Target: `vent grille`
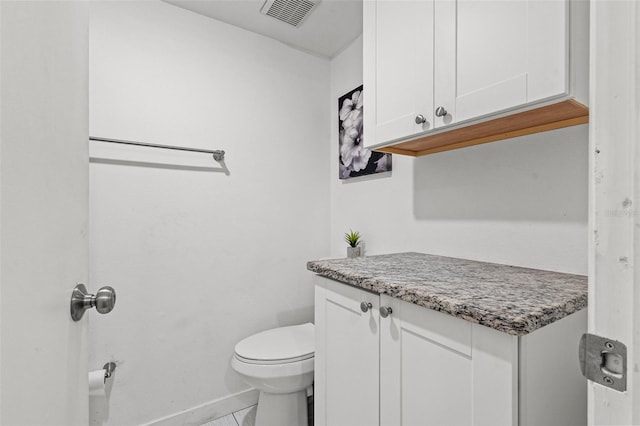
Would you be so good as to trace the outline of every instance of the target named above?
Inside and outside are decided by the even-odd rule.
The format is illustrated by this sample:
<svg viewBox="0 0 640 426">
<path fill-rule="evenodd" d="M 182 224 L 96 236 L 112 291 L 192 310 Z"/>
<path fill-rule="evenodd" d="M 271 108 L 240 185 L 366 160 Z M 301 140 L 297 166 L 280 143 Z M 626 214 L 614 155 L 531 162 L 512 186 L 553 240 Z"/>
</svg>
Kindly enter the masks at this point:
<svg viewBox="0 0 640 426">
<path fill-rule="evenodd" d="M 261 10 L 262 13 L 272 17 L 295 27 L 299 26 L 303 20 L 311 11 L 315 7 L 316 3 L 308 0 L 267 0 Z"/>
</svg>

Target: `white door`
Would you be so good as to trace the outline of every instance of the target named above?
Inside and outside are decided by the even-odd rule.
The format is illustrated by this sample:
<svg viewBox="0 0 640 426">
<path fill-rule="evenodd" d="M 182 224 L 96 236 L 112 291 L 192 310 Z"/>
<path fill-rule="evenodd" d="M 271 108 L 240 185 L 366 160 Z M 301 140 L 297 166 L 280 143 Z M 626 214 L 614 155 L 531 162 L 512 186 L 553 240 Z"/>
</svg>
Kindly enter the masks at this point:
<svg viewBox="0 0 640 426">
<path fill-rule="evenodd" d="M 435 127 L 481 116 L 565 93 L 567 80 L 568 18 L 567 2 L 562 0 L 534 0 L 518 1 L 486 0 L 457 0 L 453 1 L 436 1 L 435 12 L 435 108 L 441 107 L 448 111 L 448 115 L 435 117 Z"/>
<path fill-rule="evenodd" d="M 379 322 L 378 311 L 379 297 L 375 294 L 320 277 L 315 277 L 316 283 L 315 300 L 316 349 L 315 356 L 315 392 L 317 396 L 314 411 L 314 423 L 319 426 L 370 426 L 379 424 Z M 371 304 L 365 313 L 361 307 L 362 302 Z"/>
<path fill-rule="evenodd" d="M 363 6 L 364 56 L 364 90 L 366 102 L 364 128 L 366 145 L 370 146 L 410 136 L 433 128 L 433 18 L 434 6 L 432 0 L 412 1 L 365 1 Z M 415 121 L 419 114 L 424 118 L 425 122 Z"/>
<path fill-rule="evenodd" d="M 590 134 L 590 211 L 589 308 L 589 332 L 624 343 L 627 347 L 627 392 L 619 392 L 589 381 L 588 419 L 589 425 L 621 425 L 640 424 L 640 256 L 640 64 L 640 3 L 633 1 L 595 1 L 591 3 Z"/>
<path fill-rule="evenodd" d="M 86 315 L 81 322 L 72 322 L 69 311 L 70 296 L 75 283 L 87 281 L 88 257 L 87 232 L 88 216 L 88 4 L 84 2 L 52 2 L 0 1 L 1 112 L 0 117 L 0 345 L 0 424 L 8 425 L 88 425 L 88 412 Z"/>
</svg>

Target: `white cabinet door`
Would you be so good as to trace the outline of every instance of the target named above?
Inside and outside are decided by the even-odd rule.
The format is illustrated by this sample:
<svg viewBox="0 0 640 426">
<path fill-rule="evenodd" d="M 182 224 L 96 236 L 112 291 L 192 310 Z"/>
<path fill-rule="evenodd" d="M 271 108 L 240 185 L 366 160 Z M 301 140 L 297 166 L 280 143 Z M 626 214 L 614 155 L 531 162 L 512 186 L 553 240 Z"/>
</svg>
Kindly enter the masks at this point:
<svg viewBox="0 0 640 426">
<path fill-rule="evenodd" d="M 379 424 L 379 317 L 378 312 L 379 296 L 350 286 L 316 276 L 315 315 L 316 326 L 315 381 L 315 402 L 314 421 L 317 426 L 370 426 Z M 361 302 L 370 303 L 372 307 L 366 312 L 362 312 Z"/>
<path fill-rule="evenodd" d="M 407 137 L 433 128 L 433 22 L 434 4 L 433 0 L 413 1 L 400 1 L 381 0 L 377 1 L 365 1 L 363 6 L 364 18 L 364 87 L 366 98 L 364 130 L 365 134 L 365 145 L 370 146 L 396 139 Z M 426 121 L 422 123 L 416 123 L 417 115 L 422 115 Z"/>
<path fill-rule="evenodd" d="M 492 0 L 453 0 L 449 1 L 437 1 L 435 7 L 435 97 L 434 108 L 443 107 L 449 114 L 444 117 L 435 117 L 435 127 L 478 117 L 543 99 L 568 94 L 568 5 L 566 0 L 528 0 L 514 1 Z"/>
<path fill-rule="evenodd" d="M 386 296 L 381 296 L 381 307 L 392 307 L 393 313 L 380 321 L 381 331 L 380 339 L 381 353 L 380 365 L 381 369 L 381 425 L 423 426 L 472 425 L 472 399 L 473 381 L 471 339 L 471 323 Z"/>
<path fill-rule="evenodd" d="M 364 2 L 363 10 L 364 66 L 364 83 L 367 95 L 364 127 L 366 147 L 375 147 L 392 141 L 407 139 L 443 126 L 523 106 L 534 102 L 567 96 L 569 92 L 569 0 L 428 0 L 406 1 L 377 0 Z M 418 116 L 424 119 L 424 123 L 415 123 Z"/>
<path fill-rule="evenodd" d="M 382 295 L 380 303 L 382 313 L 387 306 L 393 310 L 390 316 L 380 319 L 380 425 L 385 426 L 410 426 L 517 425 L 517 386 L 517 338 L 455 317 Z"/>
</svg>

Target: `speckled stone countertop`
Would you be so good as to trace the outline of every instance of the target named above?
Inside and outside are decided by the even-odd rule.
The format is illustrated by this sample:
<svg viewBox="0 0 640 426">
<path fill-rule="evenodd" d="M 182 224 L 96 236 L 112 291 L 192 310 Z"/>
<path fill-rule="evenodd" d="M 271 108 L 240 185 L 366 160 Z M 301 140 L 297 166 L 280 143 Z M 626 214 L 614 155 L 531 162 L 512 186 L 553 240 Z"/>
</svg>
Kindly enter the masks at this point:
<svg viewBox="0 0 640 426">
<path fill-rule="evenodd" d="M 587 277 L 582 276 L 417 253 L 400 253 L 365 257 L 311 261 L 307 263 L 307 269 L 325 277 L 381 294 L 387 295 L 428 308 L 439 311 L 513 335 L 524 335 L 582 309 L 587 306 Z"/>
</svg>

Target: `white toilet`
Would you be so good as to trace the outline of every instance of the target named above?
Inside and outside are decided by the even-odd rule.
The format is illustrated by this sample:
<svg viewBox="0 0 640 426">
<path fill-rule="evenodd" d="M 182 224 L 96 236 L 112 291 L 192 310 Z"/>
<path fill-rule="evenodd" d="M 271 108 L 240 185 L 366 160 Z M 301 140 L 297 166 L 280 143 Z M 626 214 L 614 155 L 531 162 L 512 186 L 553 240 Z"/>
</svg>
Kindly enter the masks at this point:
<svg viewBox="0 0 640 426">
<path fill-rule="evenodd" d="M 307 389 L 313 384 L 314 368 L 314 325 L 309 323 L 299 325 L 283 327 L 267 330 L 243 339 L 235 347 L 235 352 L 232 362 L 232 367 L 246 382 L 260 391 L 255 426 L 307 426 Z"/>
</svg>

